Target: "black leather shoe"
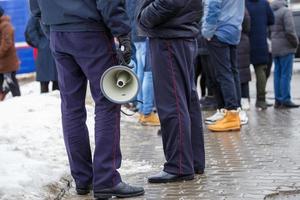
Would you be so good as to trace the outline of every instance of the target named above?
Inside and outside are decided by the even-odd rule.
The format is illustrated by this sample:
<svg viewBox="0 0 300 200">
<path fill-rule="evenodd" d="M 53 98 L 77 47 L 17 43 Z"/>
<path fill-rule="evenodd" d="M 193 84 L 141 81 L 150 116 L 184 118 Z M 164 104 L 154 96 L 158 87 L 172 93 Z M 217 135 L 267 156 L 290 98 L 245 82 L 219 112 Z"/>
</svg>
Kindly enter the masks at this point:
<svg viewBox="0 0 300 200">
<path fill-rule="evenodd" d="M 89 187 L 83 188 L 76 187 L 76 191 L 78 195 L 85 195 L 89 194 L 92 189 L 92 186 L 87 186 Z"/>
<path fill-rule="evenodd" d="M 285 108 L 299 108 L 300 105 L 298 105 L 294 103 L 291 101 L 289 102 L 282 103 L 282 106 L 280 107 Z"/>
<path fill-rule="evenodd" d="M 282 104 L 281 102 L 277 101 L 275 101 L 274 108 L 278 109 L 281 108 Z"/>
<path fill-rule="evenodd" d="M 143 188 L 141 187 L 135 187 L 125 183 L 121 182 L 119 184 L 114 187 L 100 190 L 94 191 L 94 197 L 99 200 L 102 199 L 108 199 L 113 197 L 114 196 L 118 197 L 119 198 L 126 198 L 139 196 L 144 194 L 145 192 Z"/>
<path fill-rule="evenodd" d="M 204 174 L 204 169 L 194 169 L 195 174 L 201 175 Z"/>
<path fill-rule="evenodd" d="M 153 176 L 151 176 L 148 178 L 148 182 L 151 183 L 166 183 L 171 182 L 186 181 L 194 179 L 194 175 L 175 175 L 167 173 L 168 172 L 161 171 L 161 172 Z"/>
</svg>

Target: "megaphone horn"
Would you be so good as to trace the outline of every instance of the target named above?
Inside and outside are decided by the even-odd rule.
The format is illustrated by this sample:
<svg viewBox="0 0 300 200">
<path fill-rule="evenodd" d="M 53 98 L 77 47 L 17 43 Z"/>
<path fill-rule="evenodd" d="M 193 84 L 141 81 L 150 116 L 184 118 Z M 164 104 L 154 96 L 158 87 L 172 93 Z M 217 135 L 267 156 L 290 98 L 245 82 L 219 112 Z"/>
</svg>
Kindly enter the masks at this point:
<svg viewBox="0 0 300 200">
<path fill-rule="evenodd" d="M 129 68 L 125 66 L 119 65 L 118 66 L 114 66 L 106 70 L 103 74 L 100 81 L 100 87 L 103 94 L 107 99 L 114 103 L 121 104 L 129 103 L 130 102 L 134 100 L 138 93 L 140 88 L 140 84 L 138 79 L 135 73 Z"/>
</svg>

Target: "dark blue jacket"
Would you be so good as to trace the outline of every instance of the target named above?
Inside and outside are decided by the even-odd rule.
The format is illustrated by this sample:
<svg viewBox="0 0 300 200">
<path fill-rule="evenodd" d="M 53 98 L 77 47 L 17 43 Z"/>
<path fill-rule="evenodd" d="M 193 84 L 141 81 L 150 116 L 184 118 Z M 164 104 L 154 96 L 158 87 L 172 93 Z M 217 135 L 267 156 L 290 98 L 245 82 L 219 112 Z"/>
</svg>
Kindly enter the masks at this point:
<svg viewBox="0 0 300 200">
<path fill-rule="evenodd" d="M 42 22 L 46 25 L 50 26 L 51 30 L 56 31 L 104 31 L 108 30 L 116 37 L 130 33 L 130 23 L 125 8 L 125 0 L 30 0 L 30 5 L 33 16 L 41 17 Z"/>
<path fill-rule="evenodd" d="M 57 74 L 56 65 L 49 46 L 49 41 L 44 34 L 41 28 L 38 18 L 32 17 L 31 17 L 28 22 L 25 32 L 25 38 L 27 43 L 31 46 L 38 49 L 38 55 L 36 61 L 36 80 L 39 81 L 57 81 Z"/>
<path fill-rule="evenodd" d="M 126 8 L 131 24 L 131 36 L 132 42 L 142 42 L 146 41 L 146 37 L 138 36 L 137 29 L 137 23 L 136 18 L 137 10 L 137 6 L 140 0 L 126 0 Z"/>
<path fill-rule="evenodd" d="M 0 18 L 4 13 L 4 11 L 2 7 L 0 5 Z"/>
<path fill-rule="evenodd" d="M 269 53 L 267 41 L 268 33 L 268 26 L 273 25 L 274 23 L 274 15 L 272 10 L 269 4 L 266 0 L 247 0 L 246 2 L 246 6 L 250 15 L 251 21 L 250 41 L 251 51 L 251 63 L 255 65 L 266 64 L 269 62 Z"/>
<path fill-rule="evenodd" d="M 177 38 L 196 37 L 199 31 L 199 23 L 201 16 L 202 0 L 141 0 L 139 5 L 137 18 L 139 27 L 142 35 L 149 37 L 158 38 Z"/>
</svg>

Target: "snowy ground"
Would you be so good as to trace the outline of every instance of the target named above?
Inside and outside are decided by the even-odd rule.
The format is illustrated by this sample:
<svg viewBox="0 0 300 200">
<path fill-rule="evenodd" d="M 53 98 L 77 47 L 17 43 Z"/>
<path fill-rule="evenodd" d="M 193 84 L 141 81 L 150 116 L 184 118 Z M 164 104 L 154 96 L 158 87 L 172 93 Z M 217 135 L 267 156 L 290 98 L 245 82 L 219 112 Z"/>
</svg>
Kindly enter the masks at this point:
<svg viewBox="0 0 300 200">
<path fill-rule="evenodd" d="M 55 92 L 43 95 L 39 95 L 39 85 L 36 83 L 30 83 L 22 86 L 22 97 L 14 98 L 9 97 L 4 101 L 0 103 L 0 198 L 2 200 L 19 199 L 26 200 L 49 199 L 49 192 L 47 186 L 55 184 L 69 173 L 68 163 L 62 136 L 60 112 L 60 102 L 59 93 Z M 124 160 L 123 164 L 124 168 L 120 171 L 123 175 L 133 173 L 137 170 L 144 172 L 151 170 L 152 166 L 146 162 L 134 163 L 130 160 Z M 89 130 L 93 130 L 93 106 L 87 106 L 88 114 L 88 124 Z M 122 121 L 135 121 L 136 117 L 123 117 Z M 91 133 L 91 141 L 93 141 L 93 133 Z"/>
</svg>

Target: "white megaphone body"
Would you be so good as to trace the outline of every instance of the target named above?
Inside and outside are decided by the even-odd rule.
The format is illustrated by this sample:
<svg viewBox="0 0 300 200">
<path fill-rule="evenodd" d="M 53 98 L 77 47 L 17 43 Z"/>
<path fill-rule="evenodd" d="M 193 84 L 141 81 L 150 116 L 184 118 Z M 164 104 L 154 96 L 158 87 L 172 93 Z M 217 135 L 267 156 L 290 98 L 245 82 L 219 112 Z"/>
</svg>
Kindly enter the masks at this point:
<svg viewBox="0 0 300 200">
<path fill-rule="evenodd" d="M 136 75 L 129 67 L 121 65 L 117 65 L 119 66 L 114 66 L 105 71 L 101 78 L 100 83 L 100 87 L 103 94 L 107 99 L 114 103 L 121 104 L 123 104 L 131 102 L 135 99 L 139 91 L 140 87 L 140 83 L 138 78 Z"/>
</svg>

